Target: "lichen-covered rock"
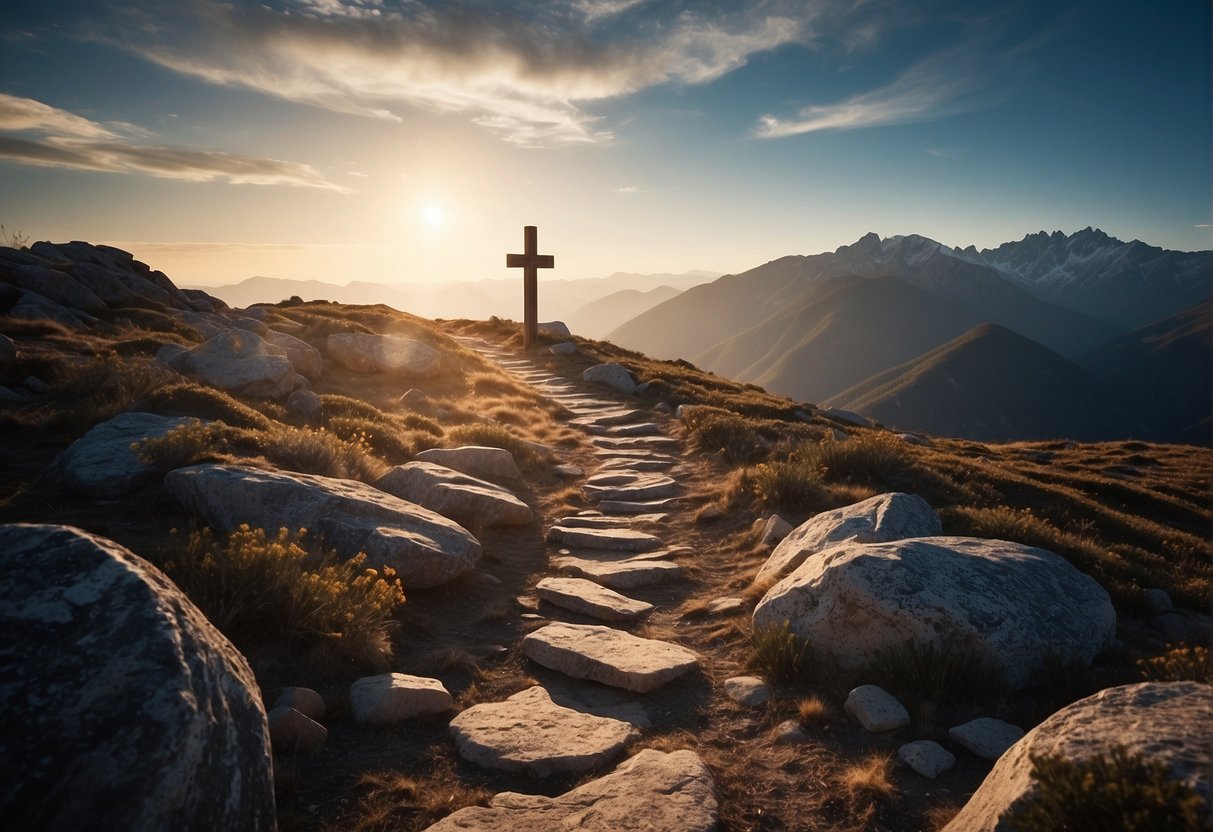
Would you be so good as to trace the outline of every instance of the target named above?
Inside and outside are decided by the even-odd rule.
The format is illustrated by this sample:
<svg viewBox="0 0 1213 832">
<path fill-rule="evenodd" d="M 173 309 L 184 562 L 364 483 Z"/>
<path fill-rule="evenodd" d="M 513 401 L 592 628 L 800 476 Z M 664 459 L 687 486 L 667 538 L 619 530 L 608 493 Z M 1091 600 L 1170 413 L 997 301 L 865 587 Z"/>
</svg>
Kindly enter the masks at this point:
<svg viewBox="0 0 1213 832">
<path fill-rule="evenodd" d="M 419 341 L 399 335 L 385 335 L 361 333 L 334 333 L 327 338 L 326 346 L 329 357 L 345 368 L 359 373 L 395 372 L 419 378 L 433 377 L 441 371 L 442 356 L 439 351 Z"/>
<path fill-rule="evenodd" d="M 1116 616 L 1108 595 L 1098 583 L 1052 552 L 1011 542 L 971 538 L 938 537 L 870 544 L 848 541 L 817 554 L 771 588 L 753 612 L 754 628 L 789 624 L 793 632 L 829 654 L 845 668 L 861 668 L 881 651 L 911 643 L 941 647 L 946 637 L 954 645 L 975 651 L 1009 687 L 1023 688 L 1044 665 L 1047 656 L 1087 664 L 1114 639 Z"/>
<path fill-rule="evenodd" d="M 1058 756 L 1075 764 L 1099 754 L 1108 754 L 1115 746 L 1123 746 L 1129 754 L 1143 754 L 1148 760 L 1166 765 L 1172 776 L 1194 789 L 1204 799 L 1207 812 L 1213 805 L 1213 747 L 1208 730 L 1213 718 L 1213 687 L 1195 682 L 1150 682 L 1107 689 L 1070 705 L 1049 717 L 1004 753 L 971 799 L 948 825 L 944 832 L 1011 832 L 1005 817 L 1014 804 L 1036 793 L 1040 786 L 1031 779 L 1032 755 Z"/>
<path fill-rule="evenodd" d="M 310 380 L 314 380 L 320 377 L 323 369 L 323 364 L 320 351 L 306 342 L 291 335 L 271 329 L 267 329 L 262 337 L 269 344 L 282 350 L 297 372 Z"/>
<path fill-rule="evenodd" d="M 860 543 L 876 543 L 915 537 L 930 537 L 942 534 L 942 527 L 938 516 L 921 496 L 894 492 L 879 495 L 857 503 L 817 514 L 783 537 L 757 575 L 757 582 L 772 582 L 787 576 L 808 558 L 835 544 L 852 539 Z"/>
<path fill-rule="evenodd" d="M 432 511 L 357 481 L 232 465 L 202 464 L 174 470 L 165 477 L 165 489 L 192 514 L 219 531 L 232 532 L 242 524 L 275 532 L 280 528 L 307 529 L 345 559 L 365 552 L 370 566 L 389 566 L 395 569 L 405 587 L 427 588 L 443 584 L 472 569 L 482 552 L 479 542 L 465 528 Z"/>
<path fill-rule="evenodd" d="M 247 396 L 273 398 L 286 396 L 296 385 L 296 371 L 287 356 L 273 353 L 256 333 L 234 329 L 217 336 L 173 359 L 173 367 L 205 384 L 225 391 Z"/>
<path fill-rule="evenodd" d="M 99 498 L 124 496 L 151 482 L 155 475 L 154 465 L 138 456 L 138 442 L 163 436 L 181 425 L 201 423 L 197 419 L 163 416 L 149 413 L 125 412 L 95 426 L 66 449 L 57 460 L 66 483 L 72 490 L 85 495 Z"/>
<path fill-rule="evenodd" d="M 877 733 L 893 730 L 910 724 L 910 718 L 904 706 L 893 696 L 878 686 L 869 684 L 860 686 L 850 691 L 844 706 L 847 713 L 857 720 L 867 732 Z"/>
<path fill-rule="evenodd" d="M 453 700 L 443 683 L 436 679 L 394 672 L 361 678 L 353 683 L 350 688 L 351 707 L 357 721 L 378 724 L 390 724 L 417 717 L 439 714 L 450 708 Z"/>
<path fill-rule="evenodd" d="M 921 740 L 904 744 L 898 750 L 896 754 L 899 761 L 920 775 L 932 779 L 955 765 L 956 757 L 937 743 L 929 740 Z"/>
<path fill-rule="evenodd" d="M 273 829 L 275 816 L 268 729 L 255 678 L 244 658 L 159 570 L 114 542 L 66 526 L 0 525 L 0 691 L 5 727 L 0 749 L 0 815 L 10 829 L 116 829 L 155 832 L 163 830 Z"/>
<path fill-rule="evenodd" d="M 477 526 L 526 525 L 532 521 L 531 509 L 507 489 L 434 463 L 416 461 L 395 467 L 374 483 L 376 488 L 427 508 L 464 525 Z"/>
<path fill-rule="evenodd" d="M 646 748 L 608 774 L 555 797 L 504 792 L 493 797 L 488 807 L 471 807 L 460 810 L 428 828 L 427 832 L 456 832 L 470 830 L 481 832 L 570 832 L 639 832 L 643 830 L 661 830 L 665 832 L 711 832 L 717 828 L 717 805 L 711 773 L 694 752 L 685 750 L 666 753 Z"/>
</svg>

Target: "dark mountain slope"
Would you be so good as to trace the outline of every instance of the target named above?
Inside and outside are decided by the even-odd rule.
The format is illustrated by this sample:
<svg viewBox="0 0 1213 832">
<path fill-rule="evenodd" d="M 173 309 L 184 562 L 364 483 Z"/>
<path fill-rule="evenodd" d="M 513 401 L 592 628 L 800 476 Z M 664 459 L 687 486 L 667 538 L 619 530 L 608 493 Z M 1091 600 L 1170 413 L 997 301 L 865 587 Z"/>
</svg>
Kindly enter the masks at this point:
<svg viewBox="0 0 1213 832">
<path fill-rule="evenodd" d="M 1088 441 L 1149 437 L 1155 433 L 1154 427 L 1146 423 L 1135 403 L 1126 395 L 1043 346 L 1002 327 L 985 324 L 912 361 L 882 373 L 827 400 L 825 404 L 850 409 L 897 428 L 986 441 L 1005 441 L 1064 438 Z"/>
<path fill-rule="evenodd" d="M 1175 441 L 1209 444 L 1211 437 L 1210 426 L 1213 398 L 1213 299 L 1208 299 L 1177 314 L 1133 331 L 1112 341 L 1083 358 L 1079 364 L 1093 373 L 1106 379 L 1134 396 L 1159 424 L 1163 438 Z"/>
</svg>

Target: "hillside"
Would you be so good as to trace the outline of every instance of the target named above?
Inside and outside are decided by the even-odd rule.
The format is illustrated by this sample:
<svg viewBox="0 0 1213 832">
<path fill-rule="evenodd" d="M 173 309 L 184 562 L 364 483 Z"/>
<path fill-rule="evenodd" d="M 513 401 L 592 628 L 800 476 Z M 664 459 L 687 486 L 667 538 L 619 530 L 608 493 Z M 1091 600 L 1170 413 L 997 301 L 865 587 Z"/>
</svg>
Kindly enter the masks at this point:
<svg viewBox="0 0 1213 832">
<path fill-rule="evenodd" d="M 1130 398 L 1050 350 L 1004 328 L 984 323 L 944 345 L 904 364 L 881 373 L 826 400 L 826 404 L 855 411 L 897 429 L 992 442 L 1022 440 L 1063 439 L 1092 442 L 1152 436 L 1156 431 Z"/>
<path fill-rule="evenodd" d="M 204 816 L 212 829 L 274 827 L 301 832 L 444 832 L 453 828 L 544 828 L 556 810 L 567 826 L 610 832 L 643 814 L 663 829 L 923 830 L 945 824 L 994 772 L 992 759 L 952 733 L 982 715 L 1028 730 L 1094 692 L 1141 682 L 1208 681 L 1209 596 L 1213 582 L 1208 448 L 1140 442 L 981 442 L 856 426 L 755 386 L 574 335 L 559 352 L 550 333 L 524 353 L 519 324 L 505 319 L 434 321 L 388 307 L 293 300 L 234 309 L 111 246 L 36 243 L 27 250 L 0 247 L 0 603 L 10 647 L 0 658 L 8 696 L 6 750 L 35 766 L 13 764 L 0 801 L 15 828 L 56 828 L 57 813 L 93 813 L 67 829 L 187 796 L 184 829 Z M 909 583 L 930 589 L 930 613 L 903 613 L 851 664 L 829 652 L 847 640 L 754 623 L 781 590 L 758 577 L 783 541 L 823 524 L 847 536 L 891 501 L 917 504 L 925 530 L 853 546 L 930 546 L 930 554 L 991 565 L 1004 578 L 973 586 L 927 564 Z M 993 326 L 970 332 L 974 355 L 1006 354 L 1075 386 L 1048 351 Z M 890 278 L 832 280 L 839 316 L 873 287 L 930 312 L 934 296 Z M 858 685 L 879 685 L 914 717 L 882 732 L 847 704 Z M 954 759 L 931 779 L 895 754 L 918 739 L 949 747 Z M 1013 663 L 949 634 L 969 625 L 975 637 L 1023 639 Z M 867 617 L 843 623 L 870 638 L 879 617 L 842 596 L 814 606 Z M 256 822 L 231 821 L 233 809 L 255 804 Z M 937 639 L 945 599 L 955 611 Z"/>
<path fill-rule="evenodd" d="M 1174 441 L 1208 444 L 1212 435 L 1210 416 L 1213 395 L 1213 300 L 1207 300 L 1177 314 L 1137 329 L 1106 344 L 1080 359 L 1080 365 L 1135 397 L 1160 427 L 1161 435 Z"/>
<path fill-rule="evenodd" d="M 697 357 L 694 362 L 730 377 L 758 384 L 771 391 L 803 401 L 819 402 L 888 368 L 896 366 L 946 342 L 984 320 L 983 313 L 966 303 L 933 295 L 896 278 L 864 278 L 851 276 L 821 280 L 789 307 L 755 327 L 719 343 Z"/>
<path fill-rule="evenodd" d="M 659 286 L 651 290 L 625 289 L 594 300 L 563 316 L 562 319 L 574 333 L 590 338 L 601 338 L 623 323 L 655 306 L 680 294 L 680 290 L 670 286 Z"/>
</svg>

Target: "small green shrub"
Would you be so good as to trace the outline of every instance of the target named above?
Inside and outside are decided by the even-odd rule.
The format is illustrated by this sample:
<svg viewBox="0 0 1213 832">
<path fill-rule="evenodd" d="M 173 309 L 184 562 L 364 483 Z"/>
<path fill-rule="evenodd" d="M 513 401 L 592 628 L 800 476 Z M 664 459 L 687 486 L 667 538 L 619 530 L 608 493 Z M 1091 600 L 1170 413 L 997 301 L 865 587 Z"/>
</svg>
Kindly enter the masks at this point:
<svg viewBox="0 0 1213 832">
<path fill-rule="evenodd" d="M 797 453 L 803 462 L 820 468 L 828 481 L 865 484 L 875 488 L 893 488 L 905 486 L 912 480 L 913 464 L 905 445 L 896 435 L 868 430 L 843 441 L 830 440 L 802 445 Z"/>
<path fill-rule="evenodd" d="M 899 695 L 920 700 L 981 701 L 996 697 L 1002 690 L 998 674 L 985 654 L 975 646 L 959 638 L 946 638 L 937 644 L 910 640 L 878 651 L 857 676 L 862 682 L 875 684 Z"/>
<path fill-rule="evenodd" d="M 315 430 L 303 428 L 281 427 L 264 434 L 259 449 L 268 461 L 287 470 L 338 478 L 353 479 L 371 483 L 387 472 L 387 465 L 373 455 L 373 448 L 363 439 L 345 440 L 323 429 Z"/>
<path fill-rule="evenodd" d="M 1106 754 L 1097 754 L 1075 763 L 1060 756 L 1033 756 L 1031 776 L 1034 786 L 1028 796 L 1013 804 L 1005 818 L 1006 826 L 1019 832 L 1052 832 L 1063 829 L 1072 832 L 1103 832 L 1114 829 L 1129 832 L 1194 832 L 1203 828 L 1210 815 L 1204 800 L 1188 784 L 1173 778 L 1166 763 L 1150 761 L 1140 754 L 1131 755 L 1119 745 Z"/>
<path fill-rule="evenodd" d="M 225 538 L 217 540 L 209 530 L 195 532 L 168 552 L 164 564 L 166 572 L 223 633 L 240 647 L 270 641 L 362 667 L 384 667 L 391 655 L 390 632 L 397 625 L 391 615 L 405 599 L 398 579 L 389 567 L 378 570 L 364 567 L 365 555 L 341 562 L 331 555 L 317 556 L 304 549 L 305 533 L 292 534 L 283 528 L 272 538 L 260 529 L 252 530 L 246 525 Z"/>
<path fill-rule="evenodd" d="M 804 679 L 807 674 L 810 657 L 810 645 L 791 630 L 789 622 L 785 621 L 782 625 L 772 625 L 755 630 L 752 636 L 753 654 L 750 661 L 751 666 L 771 682 L 780 683 L 790 683 Z"/>
<path fill-rule="evenodd" d="M 1167 682 L 1180 681 L 1195 681 L 1213 685 L 1213 666 L 1210 661 L 1210 653 L 1206 647 L 1198 646 L 1179 645 L 1172 646 L 1162 655 L 1140 660 L 1137 664 L 1143 680 Z"/>
<path fill-rule="evenodd" d="M 827 496 L 822 467 L 804 459 L 798 454 L 793 454 L 789 459 L 761 464 L 747 472 L 750 488 L 755 497 L 766 506 L 791 512 L 808 511 L 820 506 Z"/>
<path fill-rule="evenodd" d="M 761 432 L 755 420 L 720 408 L 705 406 L 685 406 L 681 420 L 697 449 L 705 453 L 718 454 L 729 464 L 752 464 L 767 459 L 770 453 L 771 443 Z"/>
<path fill-rule="evenodd" d="M 250 435 L 249 431 L 231 427 L 222 422 L 203 423 L 196 421 L 180 425 L 161 436 L 146 439 L 132 444 L 132 449 L 141 460 L 152 465 L 159 471 L 164 472 L 199 463 L 223 460 L 237 446 L 241 443 L 241 439 Z"/>
</svg>

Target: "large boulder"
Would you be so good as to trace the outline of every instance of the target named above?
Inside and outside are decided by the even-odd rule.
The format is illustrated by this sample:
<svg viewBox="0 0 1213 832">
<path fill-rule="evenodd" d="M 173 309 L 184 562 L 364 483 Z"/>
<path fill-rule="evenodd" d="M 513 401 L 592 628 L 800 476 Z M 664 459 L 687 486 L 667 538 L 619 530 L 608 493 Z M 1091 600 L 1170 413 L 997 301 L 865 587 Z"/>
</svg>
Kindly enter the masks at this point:
<svg viewBox="0 0 1213 832">
<path fill-rule="evenodd" d="M 6 373 L 15 365 L 17 358 L 17 349 L 15 343 L 6 335 L 0 334 L 0 372 Z"/>
<path fill-rule="evenodd" d="M 473 526 L 526 525 L 532 521 L 531 509 L 507 489 L 430 462 L 411 462 L 395 467 L 375 483 L 376 488 L 425 507 L 465 525 Z"/>
<path fill-rule="evenodd" d="M 5 269 L 4 274 L 6 281 L 15 286 L 38 294 L 68 309 L 96 313 L 106 308 L 104 301 L 93 291 L 72 277 L 58 270 L 39 265 L 22 265 Z"/>
<path fill-rule="evenodd" d="M 310 380 L 315 380 L 322 374 L 323 364 L 320 351 L 311 345 L 295 336 L 269 329 L 264 333 L 263 338 L 269 344 L 282 350 L 297 372 Z"/>
<path fill-rule="evenodd" d="M 711 773 L 694 751 L 682 750 L 667 753 L 647 748 L 620 765 L 612 772 L 556 797 L 505 792 L 495 795 L 487 807 L 471 807 L 460 810 L 428 828 L 427 832 L 457 832 L 462 829 L 483 832 L 512 832 L 517 829 L 532 832 L 626 832 L 645 829 L 667 832 L 711 832 L 717 828 L 717 805 Z"/>
<path fill-rule="evenodd" d="M 0 694 L 6 727 L 0 749 L 0 815 L 10 829 L 235 830 L 274 829 L 275 814 L 267 720 L 255 678 L 243 656 L 159 570 L 114 542 L 66 526 L 0 525 Z"/>
<path fill-rule="evenodd" d="M 273 532 L 281 528 L 310 530 L 341 557 L 350 558 L 363 551 L 370 566 L 389 566 L 395 569 L 405 587 L 429 588 L 448 582 L 472 569 L 481 554 L 481 545 L 467 530 L 441 515 L 357 481 L 232 465 L 204 464 L 178 469 L 165 476 L 165 487 L 187 510 L 218 531 L 231 532 L 243 524 Z"/>
<path fill-rule="evenodd" d="M 442 370 L 442 355 L 439 351 L 419 341 L 399 335 L 386 335 L 359 333 L 335 333 L 328 336 L 326 346 L 329 357 L 348 370 L 361 373 L 392 372 L 420 378 L 434 377 Z"/>
<path fill-rule="evenodd" d="M 940 519 L 923 498 L 917 495 L 896 492 L 879 495 L 857 503 L 817 514 L 795 529 L 781 540 L 757 575 L 757 582 L 774 582 L 788 575 L 812 555 L 843 541 L 854 540 L 860 543 L 876 543 L 915 537 L 930 537 L 942 534 Z"/>
<path fill-rule="evenodd" d="M 635 379 L 630 371 L 625 367 L 616 363 L 604 363 L 587 368 L 581 375 L 584 381 L 603 385 L 625 394 L 633 394 L 636 389 Z"/>
<path fill-rule="evenodd" d="M 74 312 L 54 301 L 34 291 L 22 290 L 18 301 L 6 311 L 6 316 L 23 320 L 44 321 L 52 321 L 71 328 L 83 327 L 85 320 L 83 311 Z"/>
<path fill-rule="evenodd" d="M 436 448 L 424 450 L 416 455 L 417 460 L 445 466 L 473 477 L 500 484 L 514 482 L 521 479 L 521 473 L 511 452 L 501 448 L 474 446 L 464 446 L 456 448 Z"/>
<path fill-rule="evenodd" d="M 249 331 L 234 329 L 214 337 L 173 360 L 173 367 L 205 384 L 225 391 L 248 396 L 274 398 L 286 396 L 296 387 L 296 374 L 293 366 L 286 356 L 271 351 L 261 337 Z"/>
<path fill-rule="evenodd" d="M 181 425 L 201 423 L 197 419 L 133 412 L 125 412 L 95 426 L 66 449 L 59 457 L 57 463 L 67 485 L 80 494 L 99 498 L 124 496 L 151 482 L 155 475 L 155 466 L 139 457 L 137 450 L 139 442 L 165 435 Z"/>
<path fill-rule="evenodd" d="M 1057 756 L 1077 764 L 1121 746 L 1131 755 L 1141 754 L 1150 761 L 1165 764 L 1173 777 L 1195 790 L 1205 800 L 1205 824 L 1208 829 L 1213 801 L 1213 745 L 1209 740 L 1210 719 L 1213 715 L 1213 687 L 1195 682 L 1153 682 L 1110 688 L 1072 704 L 1052 715 L 1005 752 L 961 812 L 945 827 L 945 832 L 1011 832 L 1006 816 L 1013 806 L 1038 794 L 1041 784 L 1031 779 L 1032 756 Z"/>
<path fill-rule="evenodd" d="M 1095 581 L 1052 552 L 1005 541 L 941 536 L 872 544 L 846 541 L 811 558 L 769 590 L 753 612 L 755 629 L 789 623 L 792 631 L 848 668 L 859 669 L 883 650 L 911 643 L 941 647 L 946 641 L 975 650 L 1013 689 L 1025 686 L 1052 655 L 1061 660 L 1088 663 L 1114 638 L 1116 617 L 1108 594 Z"/>
</svg>

